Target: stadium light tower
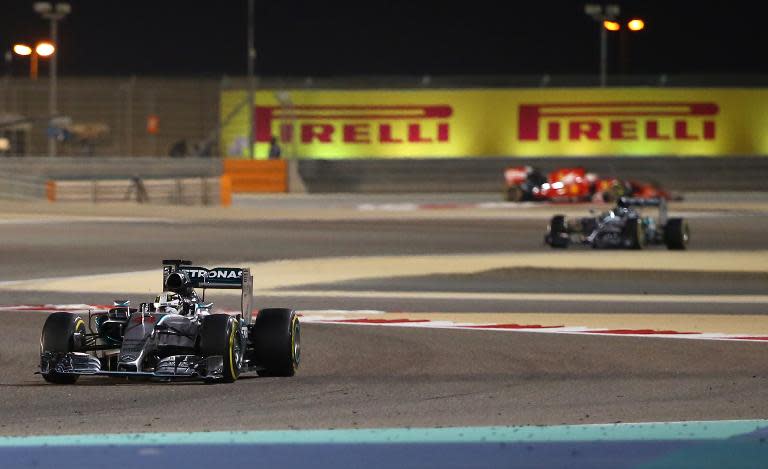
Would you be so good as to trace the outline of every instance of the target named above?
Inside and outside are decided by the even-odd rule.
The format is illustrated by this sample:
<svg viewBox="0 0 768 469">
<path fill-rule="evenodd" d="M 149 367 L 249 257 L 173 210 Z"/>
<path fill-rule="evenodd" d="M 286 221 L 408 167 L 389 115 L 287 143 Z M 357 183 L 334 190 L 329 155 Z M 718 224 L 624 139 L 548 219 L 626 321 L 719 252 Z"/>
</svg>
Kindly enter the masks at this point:
<svg viewBox="0 0 768 469">
<path fill-rule="evenodd" d="M 58 33 L 58 22 L 67 16 L 71 11 L 71 5 L 68 3 L 34 2 L 33 7 L 34 11 L 41 15 L 41 17 L 50 21 L 50 37 L 54 47 L 59 48 Z M 57 105 L 57 96 L 58 92 L 57 83 L 57 63 L 56 54 L 51 54 L 50 57 L 49 105 L 49 119 L 53 119 L 58 114 Z M 57 150 L 55 137 L 51 136 L 49 139 L 49 156 L 56 156 Z"/>
<path fill-rule="evenodd" d="M 620 12 L 620 6 L 613 4 L 609 4 L 604 7 L 598 4 L 587 4 L 585 7 L 585 13 L 591 17 L 599 23 L 601 32 L 600 39 L 600 87 L 606 87 L 607 63 L 607 31 L 619 31 L 620 25 L 616 20 Z"/>
</svg>

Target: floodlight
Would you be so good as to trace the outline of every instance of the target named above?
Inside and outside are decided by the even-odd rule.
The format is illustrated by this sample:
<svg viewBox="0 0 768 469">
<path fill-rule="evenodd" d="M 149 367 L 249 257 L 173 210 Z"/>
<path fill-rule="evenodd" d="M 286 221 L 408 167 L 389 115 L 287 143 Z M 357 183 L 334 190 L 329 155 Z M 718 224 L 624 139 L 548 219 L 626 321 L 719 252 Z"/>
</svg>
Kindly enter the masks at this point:
<svg viewBox="0 0 768 469">
<path fill-rule="evenodd" d="M 598 16 L 602 14 L 602 9 L 601 5 L 597 4 L 588 4 L 586 5 L 585 6 L 585 12 L 586 14 L 594 17 L 594 16 Z"/>
<path fill-rule="evenodd" d="M 23 56 L 27 56 L 32 54 L 32 48 L 24 44 L 17 44 L 13 46 L 13 52 L 19 55 Z"/>
<path fill-rule="evenodd" d="M 51 56 L 55 51 L 55 47 L 52 43 L 48 42 L 42 42 L 36 45 L 35 51 L 39 56 L 46 57 Z"/>
<path fill-rule="evenodd" d="M 49 2 L 35 2 L 33 5 L 34 11 L 41 14 L 45 14 L 50 13 L 53 9 L 53 5 Z"/>
<path fill-rule="evenodd" d="M 633 31 L 639 31 L 643 29 L 644 29 L 645 25 L 644 20 L 640 19 L 635 18 L 635 19 L 630 20 L 627 25 L 630 30 Z"/>
<path fill-rule="evenodd" d="M 606 16 L 611 17 L 617 17 L 620 13 L 620 9 L 619 5 L 618 5 L 610 4 L 612 5 L 607 5 L 605 9 Z"/>
</svg>

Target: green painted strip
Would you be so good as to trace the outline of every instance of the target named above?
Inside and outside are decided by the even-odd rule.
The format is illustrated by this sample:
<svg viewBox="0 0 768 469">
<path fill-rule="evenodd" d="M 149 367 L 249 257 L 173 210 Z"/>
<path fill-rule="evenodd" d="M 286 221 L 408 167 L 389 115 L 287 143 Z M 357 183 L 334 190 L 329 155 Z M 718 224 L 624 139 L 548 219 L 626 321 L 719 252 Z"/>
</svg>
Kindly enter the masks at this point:
<svg viewBox="0 0 768 469">
<path fill-rule="evenodd" d="M 188 432 L 100 434 L 21 436 L 0 437 L 0 447 L 67 446 L 144 445 L 229 444 L 312 444 L 405 443 L 514 443 L 537 442 L 639 441 L 660 440 L 669 441 L 692 440 L 722 440 L 768 427 L 768 420 L 732 420 L 728 421 L 703 421 L 549 426 L 507 426 L 485 427 L 349 429 Z"/>
</svg>

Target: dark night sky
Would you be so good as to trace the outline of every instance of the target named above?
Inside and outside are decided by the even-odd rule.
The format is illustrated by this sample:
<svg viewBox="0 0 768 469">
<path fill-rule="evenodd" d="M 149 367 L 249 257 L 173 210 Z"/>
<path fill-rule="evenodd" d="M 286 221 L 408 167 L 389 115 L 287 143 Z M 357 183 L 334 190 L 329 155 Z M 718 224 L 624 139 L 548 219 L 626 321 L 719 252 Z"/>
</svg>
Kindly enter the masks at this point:
<svg viewBox="0 0 768 469">
<path fill-rule="evenodd" d="M 594 74 L 598 68 L 598 25 L 583 13 L 584 1 L 516 1 L 494 2 L 479 0 L 458 2 L 361 0 L 350 2 L 287 0 L 256 0 L 257 73 L 276 76 L 395 74 Z M 246 0 L 192 1 L 168 0 L 70 0 L 73 11 L 62 25 L 61 60 L 63 75 L 229 75 L 245 74 Z M 637 15 L 647 19 L 647 30 L 624 36 L 624 54 L 620 54 L 621 33 L 611 33 L 611 71 L 635 73 L 768 73 L 766 54 L 768 32 L 754 2 L 702 2 L 618 0 L 626 17 Z M 46 38 L 47 26 L 32 9 L 32 1 L 4 0 L 0 24 L 0 44 L 6 51 L 13 42 Z M 26 63 L 16 63 L 15 74 L 24 74 Z"/>
</svg>

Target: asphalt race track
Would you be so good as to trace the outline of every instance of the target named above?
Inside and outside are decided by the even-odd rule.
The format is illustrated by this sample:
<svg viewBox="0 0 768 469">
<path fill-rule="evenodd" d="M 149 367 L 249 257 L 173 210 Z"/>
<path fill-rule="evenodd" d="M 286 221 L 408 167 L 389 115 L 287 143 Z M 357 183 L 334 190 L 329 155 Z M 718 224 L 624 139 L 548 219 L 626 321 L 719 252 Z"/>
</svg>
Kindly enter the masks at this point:
<svg viewBox="0 0 768 469">
<path fill-rule="evenodd" d="M 563 336 L 543 338 L 535 334 L 322 325 L 305 325 L 301 373 L 292 379 L 246 378 L 233 386 L 196 384 L 147 384 L 100 378 L 83 378 L 77 386 L 50 386 L 32 373 L 37 361 L 37 337 L 44 315 L 2 313 L 2 359 L 2 434 L 63 433 L 84 432 L 244 430 L 249 429 L 547 424 L 754 418 L 768 414 L 766 399 L 768 372 L 764 344 L 682 341 L 657 339 Z"/>
<path fill-rule="evenodd" d="M 303 327 L 302 364 L 296 378 L 244 378 L 233 385 L 169 384 L 86 377 L 73 386 L 51 386 L 36 375 L 40 330 L 46 315 L 40 312 L 0 310 L 0 435 L 131 432 L 567 424 L 768 418 L 768 343 L 762 341 L 691 340 L 306 323 Z M 301 263 L 329 257 L 355 257 L 363 267 L 367 256 L 456 256 L 489 255 L 552 255 L 541 241 L 547 216 L 482 216 L 454 217 L 450 209 L 419 215 L 380 214 L 315 220 L 302 214 L 284 219 L 233 219 L 212 214 L 208 220 L 142 220 L 143 216 L 158 217 L 150 211 L 124 219 L 63 217 L 52 221 L 16 219 L 12 210 L 0 223 L 0 304 L 104 304 L 121 295 L 138 301 L 145 297 L 128 288 L 92 288 L 94 278 L 114 273 L 155 270 L 159 287 L 161 258 L 187 257 L 202 265 L 257 264 L 286 259 Z M 272 287 L 256 300 L 260 305 L 281 304 L 303 310 L 378 310 L 439 315 L 452 312 L 483 314 L 483 318 L 512 313 L 535 313 L 544 322 L 550 314 L 575 313 L 592 314 L 664 316 L 712 315 L 757 335 L 765 310 L 766 273 L 756 268 L 740 271 L 738 265 L 720 271 L 684 265 L 672 270 L 655 271 L 653 266 L 625 264 L 621 253 L 584 251 L 581 255 L 594 256 L 594 265 L 560 271 L 552 266 L 515 266 L 467 271 L 429 273 L 423 265 L 403 265 L 403 275 L 368 273 L 339 280 L 335 271 L 308 281 Z M 692 247 L 686 254 L 706 262 L 707 256 L 765 259 L 767 218 L 752 210 L 748 215 L 720 212 L 691 217 Z M 579 292 L 594 295 L 649 295 L 649 301 L 568 299 Z M 497 294 L 559 294 L 557 302 L 534 296 L 513 301 Z M 67 289 L 47 287 L 50 278 L 73 278 Z M 651 260 L 668 254 L 663 248 L 648 249 Z M 257 286 L 271 272 L 254 272 Z M 690 295 L 691 301 L 669 300 L 669 296 Z M 233 306 L 233 297 L 223 297 L 220 306 Z M 35 280 L 25 287 L 11 282 Z M 398 292 L 419 293 L 401 299 Z M 470 295 L 454 299 L 440 294 Z M 291 298 L 291 292 L 310 292 Z"/>
</svg>

